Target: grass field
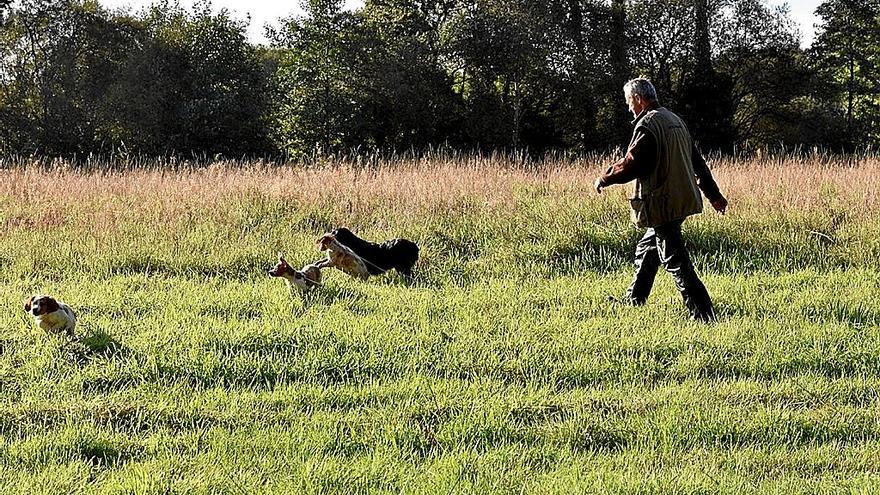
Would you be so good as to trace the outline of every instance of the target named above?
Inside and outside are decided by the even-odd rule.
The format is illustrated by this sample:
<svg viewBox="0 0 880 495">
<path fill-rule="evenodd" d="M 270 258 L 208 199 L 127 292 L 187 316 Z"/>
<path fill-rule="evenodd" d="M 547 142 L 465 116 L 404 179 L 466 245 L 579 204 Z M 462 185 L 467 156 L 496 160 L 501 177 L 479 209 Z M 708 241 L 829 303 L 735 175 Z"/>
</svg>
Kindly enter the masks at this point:
<svg viewBox="0 0 880 495">
<path fill-rule="evenodd" d="M 629 282 L 633 247 L 640 233 L 629 225 L 624 187 L 596 196 L 590 185 L 603 160 L 563 161 L 533 167 L 506 158 L 436 158 L 365 165 L 355 162 L 276 168 L 253 163 L 223 163 L 165 172 L 141 164 L 124 172 L 74 170 L 60 162 L 0 163 L 0 493 L 640 493 L 807 493 L 880 492 L 880 158 L 813 157 L 715 161 L 715 176 L 732 203 L 729 215 L 704 214 L 685 222 L 685 235 L 721 318 L 715 326 L 691 322 L 669 277 L 662 273 L 646 308 L 608 307 L 605 297 L 620 294 Z M 405 236 L 421 244 L 422 255 L 413 284 L 391 275 L 360 283 L 337 271 L 325 271 L 325 288 L 306 300 L 291 297 L 282 283 L 265 275 L 280 250 L 293 265 L 316 260 L 315 236 L 342 224 L 371 239 Z M 78 310 L 80 341 L 44 334 L 22 310 L 22 300 L 38 291 L 55 295 Z"/>
</svg>

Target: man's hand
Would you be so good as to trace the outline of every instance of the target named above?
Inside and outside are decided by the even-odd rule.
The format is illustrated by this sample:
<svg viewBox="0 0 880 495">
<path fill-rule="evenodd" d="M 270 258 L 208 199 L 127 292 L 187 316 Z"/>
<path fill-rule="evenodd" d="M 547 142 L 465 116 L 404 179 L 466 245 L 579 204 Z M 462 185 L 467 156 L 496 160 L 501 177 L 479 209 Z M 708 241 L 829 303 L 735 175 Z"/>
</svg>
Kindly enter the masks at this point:
<svg viewBox="0 0 880 495">
<path fill-rule="evenodd" d="M 601 194 L 603 187 L 601 178 L 596 178 L 594 182 L 594 187 L 597 193 Z"/>
<path fill-rule="evenodd" d="M 725 215 L 728 205 L 728 201 L 722 196 L 717 199 L 711 202 L 712 207 L 718 212 Z"/>
</svg>

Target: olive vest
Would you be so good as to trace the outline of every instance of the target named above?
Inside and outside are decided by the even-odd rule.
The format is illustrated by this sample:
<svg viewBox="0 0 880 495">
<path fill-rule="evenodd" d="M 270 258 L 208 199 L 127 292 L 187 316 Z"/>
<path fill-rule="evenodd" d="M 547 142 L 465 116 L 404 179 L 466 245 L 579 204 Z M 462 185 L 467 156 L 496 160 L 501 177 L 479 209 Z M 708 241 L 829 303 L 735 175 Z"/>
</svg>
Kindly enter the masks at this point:
<svg viewBox="0 0 880 495">
<path fill-rule="evenodd" d="M 675 114 L 664 107 L 647 112 L 636 125 L 636 130 L 643 128 L 655 138 L 658 161 L 648 176 L 636 179 L 634 196 L 630 200 L 632 208 L 632 220 L 638 227 L 653 227 L 677 220 L 683 220 L 688 216 L 702 212 L 702 199 L 696 182 L 692 159 L 693 141 L 683 121 Z"/>
</svg>

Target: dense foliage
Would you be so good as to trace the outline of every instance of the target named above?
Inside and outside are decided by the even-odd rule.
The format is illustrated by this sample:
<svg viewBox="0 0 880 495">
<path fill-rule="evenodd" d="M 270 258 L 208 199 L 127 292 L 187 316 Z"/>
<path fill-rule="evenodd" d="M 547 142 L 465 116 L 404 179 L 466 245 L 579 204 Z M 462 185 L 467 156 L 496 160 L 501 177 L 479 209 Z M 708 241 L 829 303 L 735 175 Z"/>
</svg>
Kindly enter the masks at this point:
<svg viewBox="0 0 880 495">
<path fill-rule="evenodd" d="M 0 0 L 0 153 L 86 154 L 116 152 L 152 155 L 175 153 L 296 156 L 363 149 L 420 150 L 441 146 L 472 150 L 526 148 L 539 153 L 548 150 L 604 150 L 625 144 L 629 128 L 621 88 L 628 78 L 646 74 L 656 83 L 664 103 L 683 115 L 704 148 L 722 150 L 806 146 L 842 150 L 879 144 L 880 1 L 826 0 L 816 12 L 822 21 L 815 45 L 807 51 L 799 46 L 798 33 L 787 11 L 756 0 L 369 0 L 355 11 L 345 10 L 341 0 L 304 0 L 303 15 L 282 20 L 280 29 L 270 31 L 270 47 L 248 43 L 245 23 L 203 1 L 189 10 L 170 0 L 162 0 L 140 12 L 107 10 L 94 0 Z"/>
</svg>

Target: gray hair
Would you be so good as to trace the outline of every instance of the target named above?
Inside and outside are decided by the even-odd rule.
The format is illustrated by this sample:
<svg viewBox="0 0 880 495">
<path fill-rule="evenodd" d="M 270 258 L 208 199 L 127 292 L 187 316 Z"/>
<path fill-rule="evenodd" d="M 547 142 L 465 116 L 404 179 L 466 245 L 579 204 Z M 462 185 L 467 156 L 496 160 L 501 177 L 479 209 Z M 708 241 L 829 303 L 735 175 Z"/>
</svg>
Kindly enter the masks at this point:
<svg viewBox="0 0 880 495">
<path fill-rule="evenodd" d="M 658 100 L 656 90 L 652 83 L 647 78 L 641 77 L 628 81 L 624 86 L 624 91 L 627 98 L 629 98 L 634 95 L 637 95 L 651 102 L 657 102 Z"/>
</svg>

